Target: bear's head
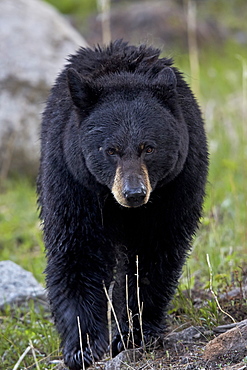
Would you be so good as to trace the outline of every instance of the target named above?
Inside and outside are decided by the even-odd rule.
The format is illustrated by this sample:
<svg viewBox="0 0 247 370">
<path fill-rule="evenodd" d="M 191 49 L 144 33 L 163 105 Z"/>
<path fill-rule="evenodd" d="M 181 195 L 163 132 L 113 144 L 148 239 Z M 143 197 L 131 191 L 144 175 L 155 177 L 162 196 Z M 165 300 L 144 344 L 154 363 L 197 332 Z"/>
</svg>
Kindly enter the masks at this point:
<svg viewBox="0 0 247 370">
<path fill-rule="evenodd" d="M 177 77 L 173 69 L 168 66 L 154 76 L 137 73 L 122 72 L 110 74 L 101 77 L 94 81 L 84 78 L 73 69 L 68 69 L 67 76 L 70 95 L 74 106 L 79 144 L 87 169 L 97 182 L 108 187 L 119 204 L 125 207 L 138 207 L 148 202 L 151 194 L 156 188 L 174 179 L 182 170 L 187 156 L 188 148 L 188 132 L 180 107 L 177 90 Z"/>
</svg>

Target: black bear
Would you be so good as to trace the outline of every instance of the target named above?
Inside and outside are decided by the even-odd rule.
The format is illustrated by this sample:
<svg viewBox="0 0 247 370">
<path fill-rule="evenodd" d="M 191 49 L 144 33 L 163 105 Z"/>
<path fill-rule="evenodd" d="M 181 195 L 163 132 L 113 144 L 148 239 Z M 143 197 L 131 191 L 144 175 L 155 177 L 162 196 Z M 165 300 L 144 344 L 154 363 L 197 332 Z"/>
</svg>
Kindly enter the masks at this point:
<svg viewBox="0 0 247 370">
<path fill-rule="evenodd" d="M 38 189 L 48 262 L 46 270 L 48 295 L 58 331 L 61 337 L 65 363 L 71 370 L 80 369 L 100 359 L 108 348 L 109 342 L 107 311 L 108 302 L 106 292 L 113 287 L 113 304 L 118 322 L 111 346 L 113 356 L 129 345 L 132 337 L 137 346 L 161 336 L 164 330 L 164 321 L 168 304 L 173 295 L 201 215 L 208 165 L 208 155 L 204 126 L 199 107 L 190 89 L 177 69 L 173 67 L 171 59 L 160 58 L 160 50 L 147 46 L 131 46 L 122 41 L 115 41 L 107 47 L 83 48 L 69 58 L 68 63 L 58 77 L 51 91 L 43 117 L 41 133 L 41 161 L 38 182 Z M 131 336 L 128 318 L 128 310 L 133 316 Z M 136 265 L 138 255 L 138 271 Z"/>
</svg>

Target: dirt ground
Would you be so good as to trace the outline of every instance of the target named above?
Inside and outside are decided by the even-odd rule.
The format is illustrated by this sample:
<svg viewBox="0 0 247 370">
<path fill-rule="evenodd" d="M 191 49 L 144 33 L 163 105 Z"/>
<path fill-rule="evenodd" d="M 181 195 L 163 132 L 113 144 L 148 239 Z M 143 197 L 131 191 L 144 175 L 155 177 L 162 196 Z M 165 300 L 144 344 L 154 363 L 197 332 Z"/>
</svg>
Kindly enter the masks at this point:
<svg viewBox="0 0 247 370">
<path fill-rule="evenodd" d="M 180 302 L 178 309 L 174 308 L 168 318 L 168 324 L 167 331 L 162 339 L 157 344 L 156 348 L 146 352 L 142 350 L 138 349 L 124 351 L 111 360 L 107 355 L 104 359 L 88 369 L 101 370 L 145 370 L 212 370 L 216 369 L 233 370 L 247 370 L 247 286 L 245 277 L 240 285 L 234 285 L 229 289 L 218 295 L 217 320 L 217 325 L 208 327 L 207 325 L 201 326 L 197 325 L 191 321 Z M 207 307 L 214 299 L 212 292 L 197 287 L 189 292 L 183 292 L 183 299 L 189 299 L 195 311 L 199 310 L 203 307 Z M 61 362 L 56 368 L 58 370 L 67 370 Z M 207 314 L 210 316 L 210 309 Z M 212 317 L 212 323 L 215 318 Z"/>
</svg>

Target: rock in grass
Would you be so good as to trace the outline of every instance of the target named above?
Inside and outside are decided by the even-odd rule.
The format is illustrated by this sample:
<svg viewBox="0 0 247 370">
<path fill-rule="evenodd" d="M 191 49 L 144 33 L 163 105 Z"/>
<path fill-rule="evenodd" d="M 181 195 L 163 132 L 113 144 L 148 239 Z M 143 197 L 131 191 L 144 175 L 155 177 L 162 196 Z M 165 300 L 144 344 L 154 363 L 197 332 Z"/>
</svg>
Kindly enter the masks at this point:
<svg viewBox="0 0 247 370">
<path fill-rule="evenodd" d="M 209 331 L 202 327 L 198 326 L 192 326 L 190 327 L 178 332 L 174 331 L 166 336 L 164 339 L 164 347 L 167 348 L 171 345 L 176 345 L 176 347 L 178 343 L 194 343 L 200 341 L 205 341 L 208 335 L 212 333 Z"/>
<path fill-rule="evenodd" d="M 136 368 L 132 366 L 134 364 L 142 358 L 143 354 L 139 349 L 136 349 L 132 350 L 126 350 L 117 355 L 116 357 L 104 363 L 105 367 L 103 368 L 106 370 L 115 370 L 128 369 L 132 369 Z"/>
<path fill-rule="evenodd" d="M 210 361 L 230 361 L 236 363 L 242 360 L 247 354 L 247 320 L 243 320 L 245 321 L 240 322 L 237 326 L 232 329 L 225 332 L 212 340 L 206 345 L 204 355 L 204 359 Z"/>
<path fill-rule="evenodd" d="M 42 303 L 46 302 L 46 295 L 45 290 L 36 280 L 33 276 L 32 273 L 25 270 L 18 265 L 11 261 L 0 261 L 0 309 L 3 309 L 6 304 L 12 305 L 15 304 L 19 305 L 25 303 L 31 299 L 35 301 Z"/>
</svg>

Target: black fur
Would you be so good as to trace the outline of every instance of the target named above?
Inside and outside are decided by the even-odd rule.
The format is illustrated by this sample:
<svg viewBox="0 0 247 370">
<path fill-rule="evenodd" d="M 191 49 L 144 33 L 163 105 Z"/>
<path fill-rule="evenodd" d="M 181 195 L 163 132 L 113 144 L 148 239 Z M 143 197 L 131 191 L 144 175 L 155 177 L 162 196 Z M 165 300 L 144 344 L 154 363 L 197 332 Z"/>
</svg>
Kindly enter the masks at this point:
<svg viewBox="0 0 247 370">
<path fill-rule="evenodd" d="M 170 59 L 159 58 L 159 50 L 144 46 L 136 47 L 121 41 L 116 41 L 106 48 L 82 49 L 70 57 L 67 65 L 58 77 L 49 97 L 43 116 L 41 137 L 42 145 L 38 190 L 48 263 L 46 270 L 48 293 L 57 328 L 62 339 L 65 363 L 72 370 L 82 369 L 82 354 L 80 349 L 77 320 L 79 316 L 82 334 L 83 356 L 86 367 L 103 356 L 108 346 L 107 301 L 103 288 L 103 281 L 107 290 L 114 279 L 114 304 L 123 335 L 127 337 L 129 329 L 125 305 L 125 285 L 124 276 L 128 275 L 129 307 L 134 317 L 134 332 L 136 344 L 141 344 L 136 285 L 136 255 L 139 259 L 140 300 L 143 304 L 142 323 L 145 341 L 162 335 L 167 306 L 174 293 L 201 214 L 208 164 L 207 144 L 200 110 L 189 88 Z M 114 356 L 123 348 L 117 332 L 113 342 Z M 116 269 L 123 277 L 118 279 Z"/>
</svg>

